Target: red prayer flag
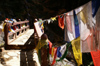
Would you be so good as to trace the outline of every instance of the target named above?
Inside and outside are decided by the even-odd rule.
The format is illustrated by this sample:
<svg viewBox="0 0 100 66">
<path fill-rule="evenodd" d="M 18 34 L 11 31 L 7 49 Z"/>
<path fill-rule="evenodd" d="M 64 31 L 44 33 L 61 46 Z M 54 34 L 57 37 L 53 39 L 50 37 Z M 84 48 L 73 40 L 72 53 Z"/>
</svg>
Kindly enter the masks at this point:
<svg viewBox="0 0 100 66">
<path fill-rule="evenodd" d="M 64 15 L 62 16 L 58 16 L 58 24 L 60 28 L 64 29 Z"/>
<path fill-rule="evenodd" d="M 55 64 L 57 55 L 57 47 L 53 48 L 55 49 L 54 52 L 54 58 L 52 63 L 51 66 Z"/>
<path fill-rule="evenodd" d="M 49 41 L 49 54 L 51 54 L 52 50 L 52 44 L 49 40 L 48 43 Z"/>
<path fill-rule="evenodd" d="M 100 66 L 100 50 L 96 50 L 98 51 L 91 51 L 91 55 L 93 60 L 94 66 Z"/>
</svg>

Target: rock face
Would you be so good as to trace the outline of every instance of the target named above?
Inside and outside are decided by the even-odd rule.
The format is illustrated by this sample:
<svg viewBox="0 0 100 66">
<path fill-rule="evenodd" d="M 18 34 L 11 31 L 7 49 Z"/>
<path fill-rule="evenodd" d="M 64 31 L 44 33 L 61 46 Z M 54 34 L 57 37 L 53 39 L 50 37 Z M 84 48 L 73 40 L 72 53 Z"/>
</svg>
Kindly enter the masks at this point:
<svg viewBox="0 0 100 66">
<path fill-rule="evenodd" d="M 8 17 L 9 18 L 19 18 L 23 20 L 24 19 L 29 18 L 27 19 L 33 18 L 31 19 L 38 18 L 49 18 L 63 13 L 67 12 L 80 6 L 88 2 L 89 1 L 91 0 L 11 0 L 13 1 L 9 0 L 0 0 L 0 6 L 1 4 L 0 9 L 0 20 L 4 20 L 3 19 Z"/>
<path fill-rule="evenodd" d="M 0 0 L 0 21 L 4 20 L 6 18 L 13 18 L 18 19 L 20 18 L 22 20 L 29 19 L 31 27 L 29 28 L 33 28 L 32 26 L 35 18 L 39 19 L 37 18 L 47 19 L 51 17 L 55 17 L 54 16 L 62 14 L 78 7 L 90 1 L 91 0 L 73 0 L 75 1 L 71 0 L 11 0 L 13 1 L 9 0 Z"/>
</svg>

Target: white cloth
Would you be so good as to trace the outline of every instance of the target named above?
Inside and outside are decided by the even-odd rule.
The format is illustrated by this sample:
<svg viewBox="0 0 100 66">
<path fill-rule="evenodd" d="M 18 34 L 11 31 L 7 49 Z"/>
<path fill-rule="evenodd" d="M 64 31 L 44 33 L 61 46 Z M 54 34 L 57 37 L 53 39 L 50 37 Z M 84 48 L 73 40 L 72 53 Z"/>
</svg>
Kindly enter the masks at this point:
<svg viewBox="0 0 100 66">
<path fill-rule="evenodd" d="M 66 49 L 66 44 L 64 45 L 62 45 L 60 51 L 61 54 L 63 55 L 65 53 Z"/>
<path fill-rule="evenodd" d="M 48 24 L 50 24 L 51 19 L 46 20 L 48 21 Z"/>
<path fill-rule="evenodd" d="M 74 24 L 73 11 L 70 12 L 65 14 L 64 17 L 64 26 L 65 24 L 64 31 L 64 35 L 65 41 L 71 41 L 75 39 L 75 31 Z"/>
</svg>

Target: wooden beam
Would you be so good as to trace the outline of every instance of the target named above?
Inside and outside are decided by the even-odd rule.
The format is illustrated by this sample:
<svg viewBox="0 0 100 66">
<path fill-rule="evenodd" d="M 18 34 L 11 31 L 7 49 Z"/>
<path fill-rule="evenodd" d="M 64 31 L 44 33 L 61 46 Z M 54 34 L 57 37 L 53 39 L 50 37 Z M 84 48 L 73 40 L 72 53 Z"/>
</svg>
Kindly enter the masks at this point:
<svg viewBox="0 0 100 66">
<path fill-rule="evenodd" d="M 21 24 L 28 23 L 30 21 L 21 21 L 19 22 L 9 23 L 9 26 Z"/>
<path fill-rule="evenodd" d="M 6 45 L 5 48 L 5 50 L 31 50 L 35 48 L 35 45 Z"/>
</svg>

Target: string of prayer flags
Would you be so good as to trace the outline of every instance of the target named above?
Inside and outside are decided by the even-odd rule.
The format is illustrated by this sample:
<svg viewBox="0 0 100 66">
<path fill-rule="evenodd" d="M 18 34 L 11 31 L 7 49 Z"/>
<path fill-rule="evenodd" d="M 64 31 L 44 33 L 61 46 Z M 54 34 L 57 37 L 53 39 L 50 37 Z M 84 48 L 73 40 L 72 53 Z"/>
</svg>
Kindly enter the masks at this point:
<svg viewBox="0 0 100 66">
<path fill-rule="evenodd" d="M 92 11 L 91 6 L 91 2 L 88 3 L 84 5 L 82 10 L 77 14 L 78 19 L 80 28 L 80 34 L 81 48 L 81 52 L 89 52 L 97 49 L 96 48 L 93 38 L 94 40 L 93 35 L 93 30 L 92 26 L 93 28 L 92 19 L 92 15 L 91 17 L 92 12 L 91 9 Z M 89 10 L 89 8 L 90 8 L 90 9 Z M 83 15 L 82 16 L 82 14 L 83 14 Z"/>
<path fill-rule="evenodd" d="M 78 38 L 74 40 L 71 42 L 72 46 L 73 53 L 76 61 L 78 65 L 78 66 L 82 65 L 82 55 L 80 47 L 80 37 L 78 37 Z"/>
<path fill-rule="evenodd" d="M 75 31 L 75 38 L 79 37 L 80 36 L 79 25 L 77 16 L 75 12 L 75 10 L 73 10 L 74 18 Z"/>
<path fill-rule="evenodd" d="M 51 66 L 55 64 L 55 62 L 60 61 L 62 61 L 66 56 L 68 51 L 68 47 L 72 44 L 67 43 L 69 44 L 65 44 L 59 47 L 52 47 L 52 51 L 51 55 L 49 55 L 51 63 L 52 61 Z M 53 56 L 53 57 L 50 56 L 54 55 Z M 60 57 L 60 59 L 57 58 Z M 66 48 L 67 48 L 67 49 L 66 50 Z"/>
<path fill-rule="evenodd" d="M 64 29 L 64 15 L 60 16 L 58 16 L 58 24 L 60 28 Z"/>
<path fill-rule="evenodd" d="M 99 9 L 100 3 L 99 4 L 100 0 L 92 0 L 92 4 L 91 1 L 84 5 L 80 8 L 79 6 L 79 8 L 63 15 L 58 16 L 58 24 L 61 29 L 64 29 L 64 37 L 65 41 L 70 42 L 71 42 L 70 44 L 66 44 L 62 46 L 58 47 L 52 47 L 52 44 L 49 40 L 49 54 L 52 54 L 49 56 L 52 56 L 53 60 L 52 64 L 50 65 L 55 65 L 53 64 L 57 61 L 60 61 L 64 59 L 66 56 L 68 52 L 68 48 L 70 45 L 71 43 L 72 45 L 73 53 L 76 61 L 78 65 L 78 66 L 82 65 L 82 54 L 81 52 L 85 53 L 86 52 L 91 52 L 91 55 L 93 59 L 94 63 L 94 65 L 98 66 L 99 59 L 97 58 L 100 58 L 100 51 L 99 50 L 96 52 L 97 49 L 100 49 L 100 35 L 99 37 L 100 33 L 100 22 L 99 24 L 100 18 L 100 9 L 99 11 L 100 7 Z M 56 20 L 56 17 L 53 17 L 47 20 L 48 22 L 48 24 L 52 21 Z M 92 15 L 94 18 L 95 21 L 93 23 Z M 58 57 L 61 59 L 56 59 L 56 57 Z M 41 26 L 43 26 L 43 23 L 41 23 Z M 37 48 L 40 48 L 40 44 L 39 47 Z M 96 17 L 93 16 L 95 16 L 96 14 Z M 96 22 L 96 27 L 95 25 Z M 98 55 L 99 55 L 98 57 L 97 55 Z"/>
<path fill-rule="evenodd" d="M 94 17 L 96 14 L 100 6 L 100 0 L 92 0 L 92 16 Z"/>
</svg>

